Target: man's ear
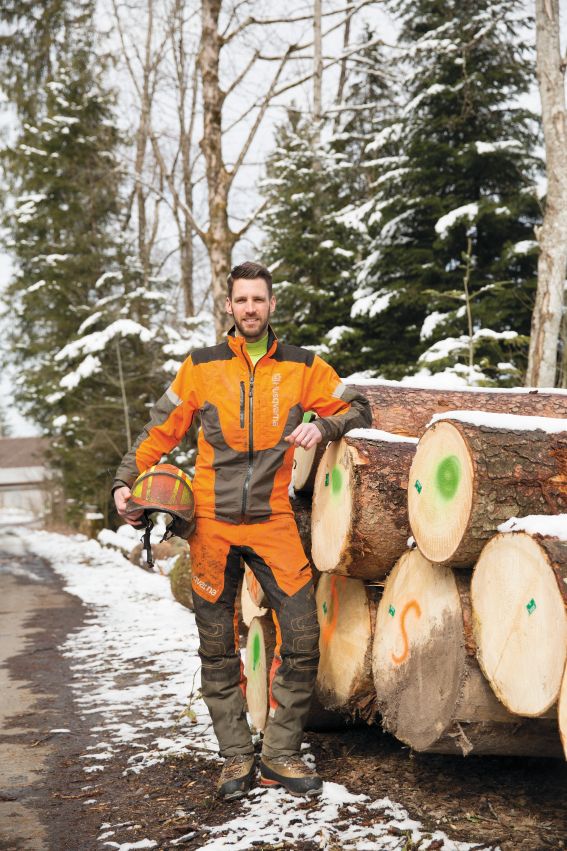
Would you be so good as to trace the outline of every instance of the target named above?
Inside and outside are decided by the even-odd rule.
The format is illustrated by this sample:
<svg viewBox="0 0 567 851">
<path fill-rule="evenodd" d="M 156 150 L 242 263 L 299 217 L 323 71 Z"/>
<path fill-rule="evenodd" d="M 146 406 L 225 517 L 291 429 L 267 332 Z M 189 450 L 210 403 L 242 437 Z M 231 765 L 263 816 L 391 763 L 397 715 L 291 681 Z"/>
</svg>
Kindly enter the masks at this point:
<svg viewBox="0 0 567 851">
<path fill-rule="evenodd" d="M 276 300 L 275 296 L 272 295 L 270 299 L 270 315 L 271 315 L 275 312 L 276 306 Z"/>
<path fill-rule="evenodd" d="M 229 297 L 227 295 L 225 303 L 225 309 L 227 313 L 228 314 L 232 316 L 233 314 L 231 301 Z"/>
</svg>

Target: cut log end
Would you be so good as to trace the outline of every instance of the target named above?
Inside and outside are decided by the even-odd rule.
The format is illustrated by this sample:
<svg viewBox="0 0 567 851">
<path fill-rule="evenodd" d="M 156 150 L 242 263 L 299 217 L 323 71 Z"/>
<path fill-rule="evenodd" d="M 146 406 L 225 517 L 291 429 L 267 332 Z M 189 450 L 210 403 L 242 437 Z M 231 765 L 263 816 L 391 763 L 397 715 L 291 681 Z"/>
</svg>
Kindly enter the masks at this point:
<svg viewBox="0 0 567 851">
<path fill-rule="evenodd" d="M 411 529 L 419 548 L 427 559 L 440 563 L 448 561 L 458 547 L 469 522 L 472 507 L 474 470 L 469 451 L 459 431 L 450 423 L 440 422 L 429 429 L 420 440 L 410 471 L 408 487 L 408 510 Z"/>
<path fill-rule="evenodd" d="M 273 657 L 275 642 L 275 628 L 270 614 L 262 617 L 254 617 L 250 624 L 246 647 L 246 656 L 244 668 L 244 672 L 246 679 L 246 698 L 248 710 L 253 727 L 260 732 L 264 731 L 267 720 L 269 708 L 269 675 Z"/>
<path fill-rule="evenodd" d="M 369 720 L 375 715 L 375 694 L 372 675 L 371 658 L 372 638 L 377 596 L 376 589 L 368 589 L 362 581 L 342 576 L 322 574 L 316 592 L 317 611 L 320 627 L 320 660 L 316 685 L 316 693 L 323 706 L 328 709 L 337 710 Z"/>
<path fill-rule="evenodd" d="M 483 549 L 474 572 L 471 588 L 474 630 L 479 663 L 495 694 L 510 712 L 529 717 L 541 715 L 554 704 L 558 696 L 567 654 L 567 619 L 564 600 L 558 585 L 558 579 L 543 544 L 526 532 L 498 534 Z M 567 544 L 564 553 L 567 561 Z"/>
<path fill-rule="evenodd" d="M 454 572 L 445 566 L 431 563 L 415 549 L 402 557 L 388 578 L 377 614 L 373 658 L 373 664 L 378 706 L 385 728 L 417 751 L 463 754 L 502 754 L 559 756 L 561 751 L 556 721 L 552 718 L 521 719 L 511 713 L 499 702 L 485 679 L 475 658 L 468 627 L 470 620 L 468 572 Z"/>
<path fill-rule="evenodd" d="M 318 570 L 325 572 L 334 571 L 341 559 L 352 524 L 352 460 L 350 446 L 342 439 L 329 445 L 318 468 L 315 487 L 316 497 L 313 514 L 312 533 L 313 556 Z"/>
</svg>

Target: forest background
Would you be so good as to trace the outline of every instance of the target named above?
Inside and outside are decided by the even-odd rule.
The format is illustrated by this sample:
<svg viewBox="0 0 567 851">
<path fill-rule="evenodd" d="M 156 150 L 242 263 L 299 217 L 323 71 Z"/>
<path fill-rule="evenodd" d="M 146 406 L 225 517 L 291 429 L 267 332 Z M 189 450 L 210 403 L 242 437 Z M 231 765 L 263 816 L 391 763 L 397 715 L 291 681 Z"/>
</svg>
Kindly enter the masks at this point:
<svg viewBox="0 0 567 851">
<path fill-rule="evenodd" d="M 0 15 L 0 89 L 3 114 L 2 163 L 4 286 L 0 299 L 4 387 L 8 379 L 17 409 L 51 441 L 51 461 L 63 479 L 67 518 L 76 523 L 89 511 L 109 523 L 109 486 L 116 466 L 185 357 L 196 347 L 214 343 L 226 330 L 225 280 L 233 262 L 259 258 L 272 269 L 278 303 L 275 324 L 279 337 L 321 353 L 342 375 L 456 386 L 518 386 L 530 376 L 530 346 L 547 190 L 545 152 L 536 86 L 534 4 L 517 0 L 291 0 L 285 11 L 273 0 L 5 0 Z M 548 386 L 567 387 L 567 319 L 556 310 L 557 330 Z M 191 466 L 195 440 L 191 432 L 171 460 Z M 10 433 L 9 401 L 0 408 L 0 436 Z"/>
</svg>

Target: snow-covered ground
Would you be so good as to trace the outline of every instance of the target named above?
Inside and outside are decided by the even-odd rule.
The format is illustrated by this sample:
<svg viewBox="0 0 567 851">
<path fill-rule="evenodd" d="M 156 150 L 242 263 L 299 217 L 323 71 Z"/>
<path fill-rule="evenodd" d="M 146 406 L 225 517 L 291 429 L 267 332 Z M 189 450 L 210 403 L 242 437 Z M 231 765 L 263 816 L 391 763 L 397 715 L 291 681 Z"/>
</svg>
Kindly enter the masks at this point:
<svg viewBox="0 0 567 851">
<path fill-rule="evenodd" d="M 210 719 L 199 692 L 198 637 L 193 614 L 172 599 L 168 578 L 137 569 L 120 552 L 78 535 L 72 537 L 38 531 L 22 533 L 20 540 L 31 551 L 48 560 L 65 582 L 67 591 L 79 597 L 89 609 L 84 626 L 69 636 L 61 650 L 69 659 L 73 675 L 72 687 L 80 716 L 93 716 L 92 743 L 80 757 L 84 762 L 85 784 L 95 781 L 118 748 L 131 750 L 126 771 L 139 773 L 170 755 L 189 751 L 206 759 L 218 759 Z M 283 842 L 291 849 L 296 841 L 314 841 L 323 849 L 335 847 L 338 842 L 343 850 L 383 851 L 400 848 L 400 830 L 426 850 L 432 843 L 448 851 L 465 851 L 474 845 L 449 839 L 442 831 L 428 832 L 404 810 L 403 805 L 389 799 L 371 800 L 367 795 L 356 795 L 337 783 L 325 782 L 322 797 L 298 818 L 297 799 L 278 789 L 255 788 L 241 804 L 239 815 L 220 826 L 204 827 L 203 849 L 249 849 L 259 837 L 266 846 Z M 103 823 L 98 839 L 100 849 L 158 848 L 158 842 L 150 836 L 139 842 L 122 844 L 113 840 L 113 824 Z M 96 802 L 95 788 L 85 805 Z M 307 748 L 304 755 L 308 762 L 311 758 Z"/>
</svg>

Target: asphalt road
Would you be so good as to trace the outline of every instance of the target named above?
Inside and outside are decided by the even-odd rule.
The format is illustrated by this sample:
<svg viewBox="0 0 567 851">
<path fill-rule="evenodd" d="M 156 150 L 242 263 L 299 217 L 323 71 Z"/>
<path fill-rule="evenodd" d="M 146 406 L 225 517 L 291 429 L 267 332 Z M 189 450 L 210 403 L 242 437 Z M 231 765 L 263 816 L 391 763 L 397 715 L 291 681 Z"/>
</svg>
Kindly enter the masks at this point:
<svg viewBox="0 0 567 851">
<path fill-rule="evenodd" d="M 28 555 L 21 541 L 0 528 L 0 850 L 7 851 L 41 851 L 58 847 L 56 835 L 65 829 L 63 823 L 64 811 L 50 780 L 54 768 L 65 759 L 70 745 L 76 748 L 81 732 L 74 710 L 68 684 L 70 680 L 66 661 L 57 649 L 67 633 L 82 621 L 83 607 L 79 600 L 61 590 L 60 583 L 49 566 L 33 555 Z M 55 732 L 64 729 L 74 731 L 69 733 Z"/>
</svg>

